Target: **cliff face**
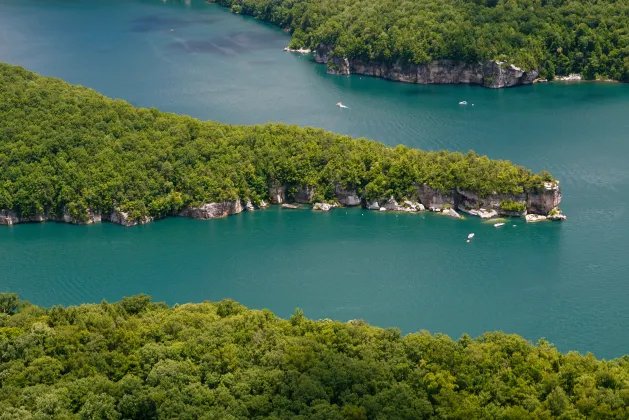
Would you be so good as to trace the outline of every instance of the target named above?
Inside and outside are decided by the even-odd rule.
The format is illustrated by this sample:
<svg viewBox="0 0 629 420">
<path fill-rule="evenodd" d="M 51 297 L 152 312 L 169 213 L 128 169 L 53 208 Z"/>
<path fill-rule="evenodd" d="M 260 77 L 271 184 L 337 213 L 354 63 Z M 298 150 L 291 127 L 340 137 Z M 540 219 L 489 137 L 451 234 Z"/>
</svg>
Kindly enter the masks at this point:
<svg viewBox="0 0 629 420">
<path fill-rule="evenodd" d="M 212 219 L 240 213 L 244 210 L 240 200 L 232 200 L 234 201 L 229 201 L 213 203 L 207 203 L 198 207 L 187 207 L 178 214 L 180 216 L 198 219 Z"/>
<path fill-rule="evenodd" d="M 52 221 L 83 225 L 88 224 L 101 222 L 102 218 L 101 215 L 90 210 L 86 210 L 86 220 L 78 220 L 74 218 L 69 214 L 64 212 L 64 213 L 61 217 L 51 214 L 40 214 L 24 217 L 18 216 L 16 212 L 12 210 L 0 210 L 0 225 L 7 225 L 9 226 L 20 223 L 40 223 L 48 221 Z"/>
<path fill-rule="evenodd" d="M 400 82 L 423 84 L 477 84 L 492 88 L 502 88 L 532 83 L 540 73 L 536 70 L 526 72 L 512 65 L 493 61 L 474 63 L 465 63 L 453 60 L 435 60 L 426 64 L 402 63 L 398 61 L 390 63 L 331 57 L 332 46 L 321 44 L 315 51 L 315 60 L 319 63 L 328 64 L 328 74 L 359 74 L 377 77 Z"/>
<path fill-rule="evenodd" d="M 349 207 L 360 205 L 367 210 L 417 212 L 427 209 L 452 213 L 458 217 L 455 208 L 470 214 L 488 218 L 500 215 L 520 217 L 538 215 L 545 220 L 564 220 L 565 216 L 556 210 L 561 200 L 561 192 L 558 184 L 548 182 L 538 189 L 518 194 L 494 194 L 482 197 L 473 192 L 460 189 L 444 191 L 432 188 L 426 184 L 414 184 L 415 195 L 399 204 L 393 197 L 382 197 L 369 200 L 353 189 L 346 189 L 337 184 L 335 188 L 335 198 L 341 205 Z M 65 213 L 60 217 L 48 214 L 44 215 L 39 214 L 27 217 L 19 217 L 14 210 L 0 210 L 0 225 L 12 225 L 20 223 L 52 221 L 79 224 L 87 224 L 108 221 L 125 226 L 134 226 L 151 222 L 153 218 L 148 217 L 138 220 L 130 218 L 128 214 L 117 209 L 110 213 L 101 215 L 90 210 L 86 211 L 86 221 L 74 220 L 70 215 Z M 234 200 L 221 202 L 208 203 L 195 207 L 187 207 L 175 215 L 199 219 L 213 219 L 240 213 L 245 210 L 251 211 L 255 209 L 249 200 Z M 272 184 L 269 188 L 269 196 L 273 204 L 281 204 L 285 202 L 288 189 L 286 185 Z M 294 196 L 296 202 L 311 203 L 315 192 L 313 187 L 298 187 Z M 521 204 L 526 209 L 521 212 L 508 211 L 501 208 L 501 204 L 507 201 Z M 328 210 L 336 205 L 326 205 Z M 267 207 L 262 200 L 260 207 Z M 319 202 L 319 207 L 325 205 Z"/>
</svg>

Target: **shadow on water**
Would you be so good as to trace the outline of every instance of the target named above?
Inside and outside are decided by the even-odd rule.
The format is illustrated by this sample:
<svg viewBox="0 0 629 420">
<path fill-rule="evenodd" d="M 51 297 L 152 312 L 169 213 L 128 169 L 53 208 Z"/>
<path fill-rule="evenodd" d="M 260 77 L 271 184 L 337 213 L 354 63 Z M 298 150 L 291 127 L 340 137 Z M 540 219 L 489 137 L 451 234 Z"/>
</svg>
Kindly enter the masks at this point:
<svg viewBox="0 0 629 420">
<path fill-rule="evenodd" d="M 271 43 L 279 38 L 273 34 L 262 34 L 255 31 L 245 31 L 229 35 L 211 38 L 208 40 L 180 39 L 168 45 L 168 48 L 174 51 L 189 53 L 206 53 L 227 56 L 240 55 L 265 49 L 275 50 L 277 48 Z"/>
<path fill-rule="evenodd" d="M 206 25 L 210 25 L 220 21 L 220 18 L 200 17 L 186 18 L 171 16 L 164 14 L 160 14 L 158 15 L 150 15 L 137 18 L 131 21 L 131 32 L 145 32 L 164 31 L 172 29 L 180 29 L 188 26 L 200 24 Z"/>
</svg>

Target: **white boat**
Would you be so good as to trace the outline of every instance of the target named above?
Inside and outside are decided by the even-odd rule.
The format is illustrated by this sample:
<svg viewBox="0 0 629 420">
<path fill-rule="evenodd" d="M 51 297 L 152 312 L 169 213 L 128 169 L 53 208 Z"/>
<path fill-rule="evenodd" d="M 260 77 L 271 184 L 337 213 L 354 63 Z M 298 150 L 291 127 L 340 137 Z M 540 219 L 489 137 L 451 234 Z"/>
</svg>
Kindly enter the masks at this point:
<svg viewBox="0 0 629 420">
<path fill-rule="evenodd" d="M 469 239 L 473 238 L 475 234 L 474 233 L 470 233 L 468 236 L 468 240 Z"/>
<path fill-rule="evenodd" d="M 341 103 L 343 102 L 339 102 L 335 105 L 341 108 L 346 108 L 348 107 L 343 104 Z"/>
<path fill-rule="evenodd" d="M 497 223 L 493 225 L 495 226 L 493 227 L 497 227 L 496 228 L 504 225 L 504 223 Z"/>
<path fill-rule="evenodd" d="M 467 101 L 461 101 L 457 104 L 462 105 L 466 105 L 468 104 Z"/>
</svg>

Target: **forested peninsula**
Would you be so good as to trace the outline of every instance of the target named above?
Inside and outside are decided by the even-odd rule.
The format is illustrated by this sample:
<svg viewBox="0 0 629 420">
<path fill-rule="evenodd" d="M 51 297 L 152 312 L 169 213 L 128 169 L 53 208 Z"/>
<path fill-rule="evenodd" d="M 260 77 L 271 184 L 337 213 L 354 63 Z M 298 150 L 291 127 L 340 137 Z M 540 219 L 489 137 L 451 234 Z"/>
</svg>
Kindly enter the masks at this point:
<svg viewBox="0 0 629 420">
<path fill-rule="evenodd" d="M 535 345 L 518 336 L 495 332 L 473 339 L 466 335 L 455 341 L 444 335 L 421 332 L 404 335 L 396 328 L 380 329 L 358 320 L 343 323 L 330 320 L 310 320 L 298 309 L 287 321 L 266 310 L 249 310 L 232 300 L 168 306 L 141 295 L 115 302 L 45 309 L 20 301 L 14 294 L 0 294 L 0 419 L 215 419 L 226 420 L 247 419 L 394 420 L 401 419 L 626 419 L 629 415 L 629 357 L 609 361 L 597 360 L 592 354 L 561 353 L 543 339 Z"/>
<path fill-rule="evenodd" d="M 557 181 L 546 171 L 537 174 L 507 161 L 492 160 L 474 153 L 427 152 L 402 146 L 391 148 L 377 142 L 333 134 L 319 129 L 273 124 L 258 126 L 235 126 L 134 107 L 122 100 L 111 100 L 87 88 L 70 85 L 58 79 L 46 78 L 18 67 L 0 63 L 0 224 L 53 220 L 75 223 L 88 223 L 106 220 L 125 225 L 133 225 L 172 215 L 200 218 L 213 218 L 285 202 L 318 203 L 323 210 L 335 205 L 358 206 L 377 210 L 418 211 L 430 209 L 458 216 L 456 209 L 485 217 L 498 215 L 563 217 L 557 207 L 561 197 Z"/>
<path fill-rule="evenodd" d="M 577 74 L 586 79 L 608 79 L 629 82 L 629 0 L 606 0 L 594 1 L 572 0 L 250 0 L 215 0 L 234 12 L 254 16 L 284 28 L 292 34 L 290 47 L 313 49 L 317 62 L 327 63 L 329 73 L 347 74 L 356 73 L 413 83 L 473 83 L 496 88 L 532 83 L 535 79 L 552 80 L 557 75 Z"/>
</svg>

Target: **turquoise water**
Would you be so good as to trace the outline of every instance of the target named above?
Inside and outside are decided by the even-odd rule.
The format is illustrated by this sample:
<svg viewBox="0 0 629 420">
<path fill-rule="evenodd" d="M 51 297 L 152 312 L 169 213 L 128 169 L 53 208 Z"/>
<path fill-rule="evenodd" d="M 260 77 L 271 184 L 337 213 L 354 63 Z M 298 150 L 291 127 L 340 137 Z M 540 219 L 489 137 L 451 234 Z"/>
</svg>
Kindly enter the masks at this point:
<svg viewBox="0 0 629 420">
<path fill-rule="evenodd" d="M 505 158 L 536 170 L 547 169 L 560 179 L 564 194 L 562 207 L 570 219 L 565 223 L 527 225 L 517 220 L 497 229 L 474 218 L 458 221 L 434 215 L 381 214 L 353 209 L 319 213 L 273 209 L 212 221 L 170 219 L 131 229 L 107 224 L 83 227 L 51 223 L 0 229 L 0 289 L 17 291 L 25 298 L 41 305 L 81 303 L 145 292 L 170 303 L 231 297 L 252 308 L 266 307 L 285 317 L 298 305 L 310 318 L 362 319 L 379 326 L 399 326 L 406 332 L 424 329 L 457 337 L 464 332 L 477 335 L 487 330 L 502 330 L 535 340 L 545 336 L 563 350 L 591 351 L 601 358 L 629 353 L 629 340 L 624 327 L 629 319 L 629 259 L 627 211 L 629 207 L 629 85 L 548 83 L 503 91 L 466 86 L 413 86 L 357 76 L 347 77 L 330 76 L 306 57 L 282 52 L 289 39 L 281 30 L 204 3 L 117 0 L 49 1 L 39 0 L 0 0 L 0 60 L 96 89 L 106 95 L 126 99 L 132 103 L 224 122 L 248 124 L 274 121 L 322 127 L 342 133 L 428 149 L 474 150 L 494 158 Z M 469 245 L 464 241 L 470 231 L 477 235 Z M 340 100 L 350 108 L 341 110 L 333 105 Z M 476 106 L 458 107 L 461 99 Z"/>
</svg>

